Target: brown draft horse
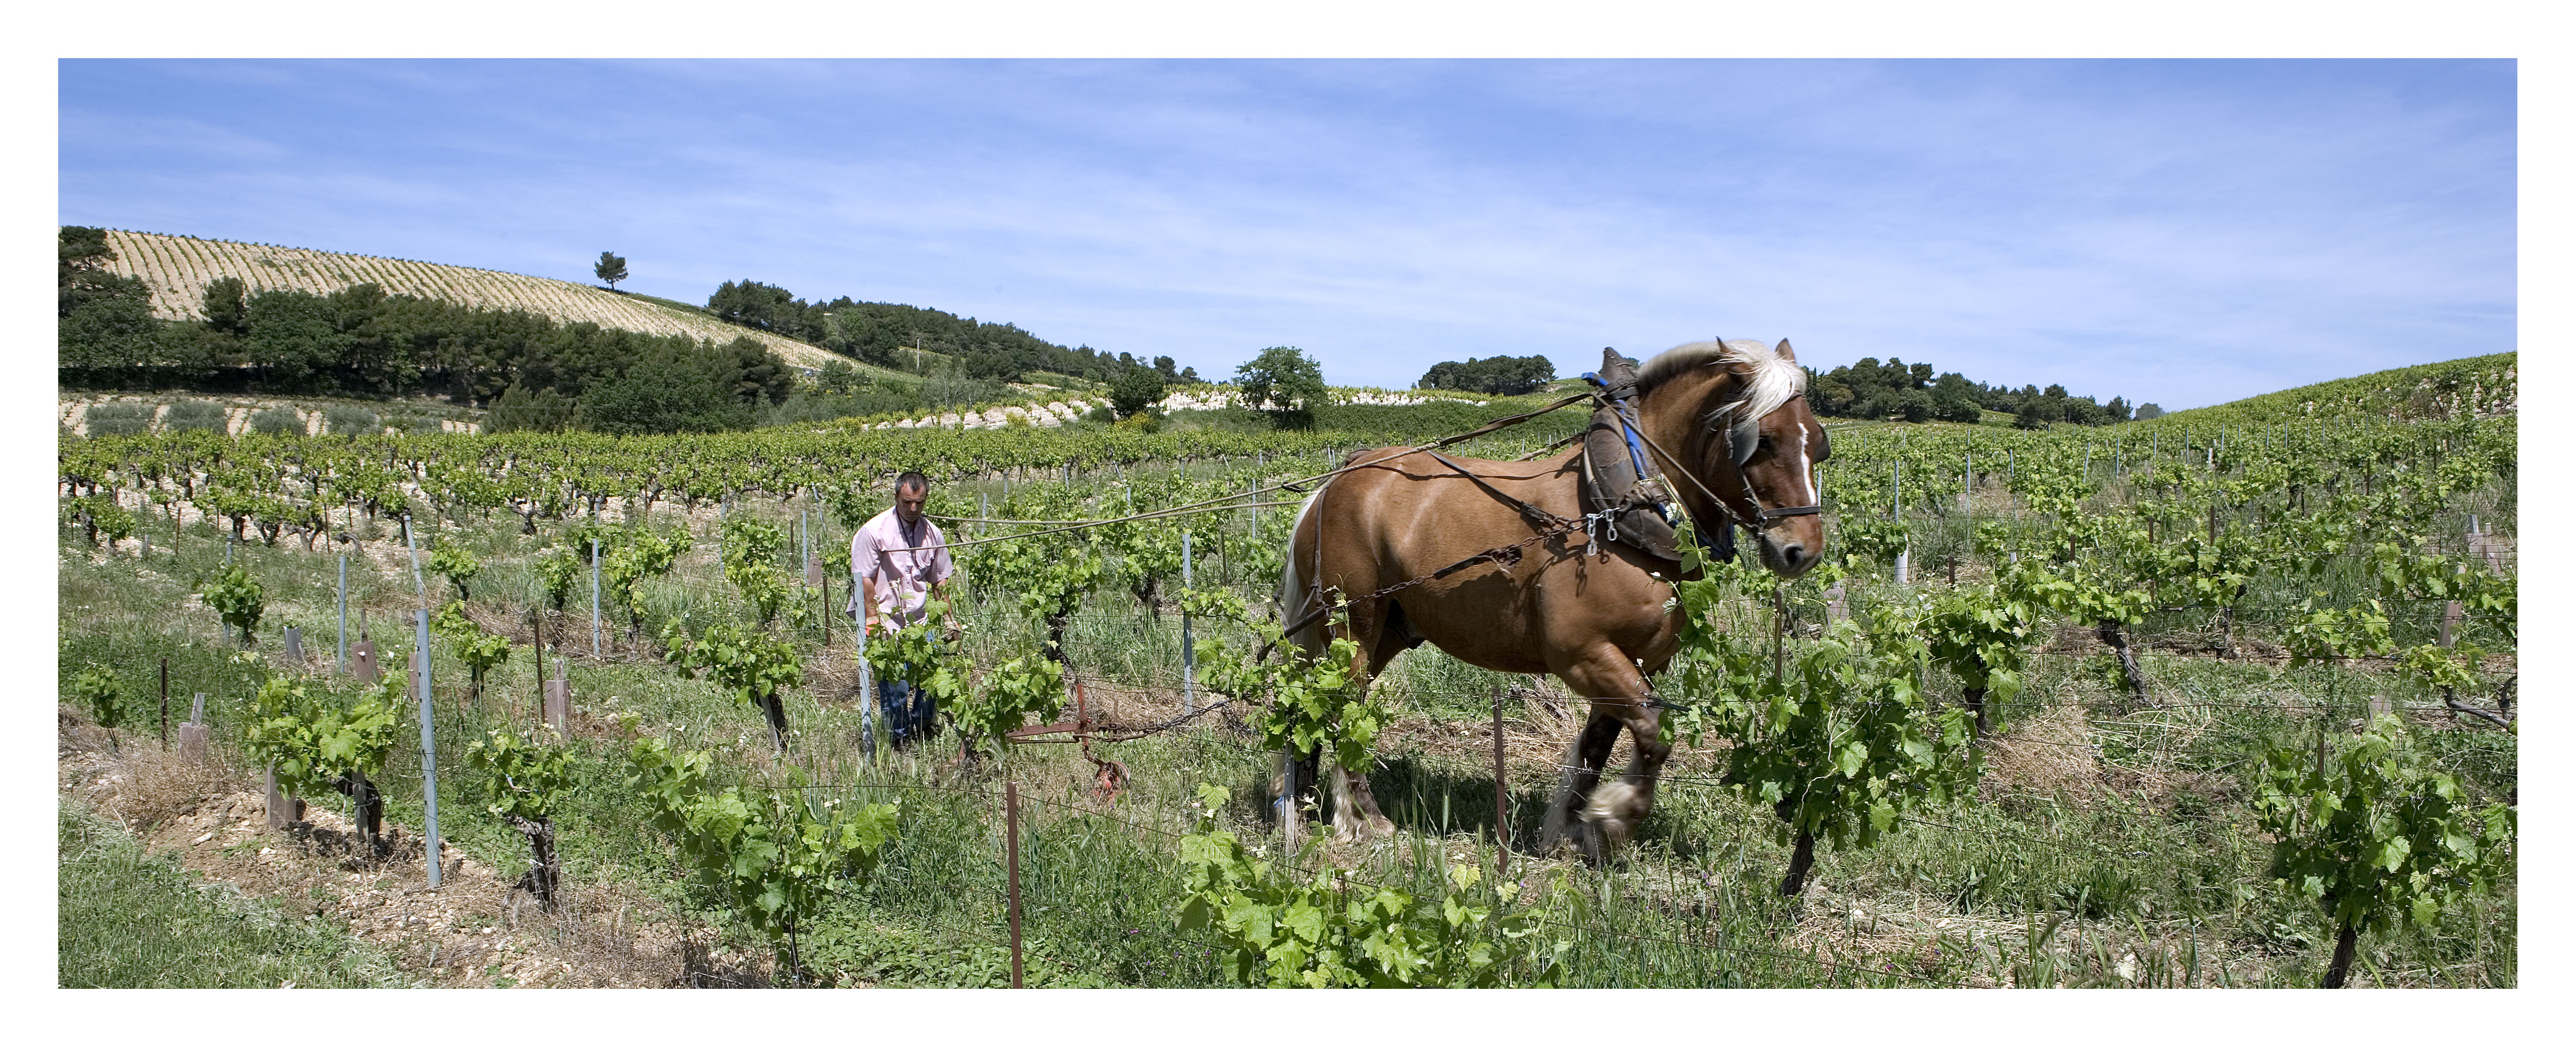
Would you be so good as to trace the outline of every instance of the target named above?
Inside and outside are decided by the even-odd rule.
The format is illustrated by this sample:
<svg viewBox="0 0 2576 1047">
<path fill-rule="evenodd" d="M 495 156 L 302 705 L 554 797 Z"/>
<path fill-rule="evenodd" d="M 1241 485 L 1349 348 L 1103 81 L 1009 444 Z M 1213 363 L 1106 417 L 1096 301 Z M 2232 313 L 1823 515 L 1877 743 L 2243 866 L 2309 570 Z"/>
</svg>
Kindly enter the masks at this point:
<svg viewBox="0 0 2576 1047">
<path fill-rule="evenodd" d="M 1428 454 L 1386 447 L 1353 453 L 1345 464 L 1362 464 L 1309 495 L 1293 531 L 1279 599 L 1285 624 L 1305 620 L 1325 597 L 1349 602 L 1347 634 L 1359 646 L 1353 667 L 1362 687 L 1403 651 L 1427 641 L 1462 661 L 1502 673 L 1554 673 L 1591 705 L 1590 717 L 1568 750 L 1561 787 L 1546 813 L 1542 853 L 1574 837 L 1586 856 L 1596 861 L 1627 838 L 1651 807 L 1655 783 L 1671 747 L 1658 739 L 1659 713 L 1647 678 L 1666 667 L 1677 650 L 1678 612 L 1667 607 L 1674 590 L 1651 572 L 1670 574 L 1677 566 L 1613 541 L 1590 546 L 1581 530 L 1524 545 L 1517 563 L 1484 562 L 1371 600 L 1368 593 L 1436 573 L 1485 551 L 1523 541 L 1544 530 L 1507 497 L 1567 519 L 1584 516 L 1579 443 L 1564 456 L 1536 463 L 1452 458 L 1482 484 Z M 1816 563 L 1825 540 L 1813 468 L 1829 454 L 1825 434 L 1803 399 L 1805 376 L 1788 344 L 1738 340 L 1689 343 L 1659 354 L 1638 370 L 1637 425 L 1670 488 L 1705 535 L 1740 522 L 1757 536 L 1761 563 L 1778 576 L 1795 578 Z M 1335 768 L 1328 771 L 1339 835 L 1346 841 L 1392 832 L 1363 777 Z M 1622 726 L 1633 736 L 1635 756 L 1621 780 L 1595 788 Z M 1289 638 L 1312 657 L 1327 643 L 1328 617 L 1302 627 Z"/>
</svg>

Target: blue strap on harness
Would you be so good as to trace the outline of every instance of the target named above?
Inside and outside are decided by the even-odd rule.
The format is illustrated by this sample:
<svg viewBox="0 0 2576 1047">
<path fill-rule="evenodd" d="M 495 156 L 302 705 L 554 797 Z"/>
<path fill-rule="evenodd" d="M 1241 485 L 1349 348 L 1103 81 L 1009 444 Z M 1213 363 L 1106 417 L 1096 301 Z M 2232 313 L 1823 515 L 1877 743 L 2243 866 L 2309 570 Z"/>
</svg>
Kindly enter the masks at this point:
<svg viewBox="0 0 2576 1047">
<path fill-rule="evenodd" d="M 1632 466 L 1640 478 L 1650 475 L 1643 450 L 1633 423 L 1629 419 L 1629 410 L 1626 397 L 1613 397 L 1614 412 L 1621 422 L 1622 435 L 1632 459 Z M 1594 372 L 1585 372 L 1582 376 L 1587 382 L 1606 391 L 1609 386 Z"/>
</svg>

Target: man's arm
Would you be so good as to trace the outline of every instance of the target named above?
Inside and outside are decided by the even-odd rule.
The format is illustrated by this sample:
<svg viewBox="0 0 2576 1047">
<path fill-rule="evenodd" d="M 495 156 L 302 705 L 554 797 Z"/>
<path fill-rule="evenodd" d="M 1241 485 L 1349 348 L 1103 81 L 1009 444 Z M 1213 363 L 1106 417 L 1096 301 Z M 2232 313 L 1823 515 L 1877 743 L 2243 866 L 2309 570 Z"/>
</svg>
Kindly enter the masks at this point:
<svg viewBox="0 0 2576 1047">
<path fill-rule="evenodd" d="M 864 524 L 853 536 L 851 542 L 851 562 L 858 605 L 860 626 L 863 635 L 874 632 L 878 616 L 876 585 L 877 550 Z"/>
</svg>

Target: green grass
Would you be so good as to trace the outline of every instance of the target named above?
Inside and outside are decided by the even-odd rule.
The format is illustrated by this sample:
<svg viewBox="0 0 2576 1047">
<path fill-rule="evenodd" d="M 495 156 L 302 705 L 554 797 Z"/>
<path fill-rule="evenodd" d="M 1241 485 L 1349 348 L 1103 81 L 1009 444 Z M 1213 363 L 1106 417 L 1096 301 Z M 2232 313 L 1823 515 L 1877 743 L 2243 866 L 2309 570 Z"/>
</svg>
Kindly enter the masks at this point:
<svg viewBox="0 0 2576 1047">
<path fill-rule="evenodd" d="M 272 904 L 244 897 L 227 885 L 209 885 L 168 858 L 147 855 L 126 831 L 65 801 L 59 810 L 57 985 L 63 988 L 275 988 L 286 982 L 305 988 L 364 988 L 408 985 L 388 958 L 347 934 L 337 922 L 288 914 Z"/>
</svg>

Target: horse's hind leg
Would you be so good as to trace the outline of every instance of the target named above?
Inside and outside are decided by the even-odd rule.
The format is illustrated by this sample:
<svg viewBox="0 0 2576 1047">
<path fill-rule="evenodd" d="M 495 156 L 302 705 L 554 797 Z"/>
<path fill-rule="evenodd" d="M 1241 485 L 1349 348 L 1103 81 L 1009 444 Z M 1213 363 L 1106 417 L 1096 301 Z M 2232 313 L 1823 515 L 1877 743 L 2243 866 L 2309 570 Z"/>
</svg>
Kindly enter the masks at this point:
<svg viewBox="0 0 2576 1047">
<path fill-rule="evenodd" d="M 1538 852 L 1550 853 L 1577 831 L 1588 837 L 1582 843 L 1588 858 L 1597 858 L 1601 849 L 1591 837 L 1588 824 L 1578 821 L 1623 725 L 1619 719 L 1595 709 L 1562 758 L 1560 788 L 1545 812 Z"/>
<path fill-rule="evenodd" d="M 1335 827 L 1337 840 L 1347 842 L 1389 838 L 1396 828 L 1378 806 L 1365 773 L 1349 773 L 1327 754 L 1326 775 L 1332 803 L 1330 818 Z M 1380 632 L 1379 641 L 1354 659 L 1352 668 L 1364 701 L 1370 681 L 1406 646 L 1390 633 Z"/>
<path fill-rule="evenodd" d="M 1337 839 L 1347 842 L 1386 838 L 1394 832 L 1394 824 L 1382 813 L 1374 798 L 1366 775 L 1347 772 L 1336 762 L 1329 766 L 1327 776 L 1331 786 L 1335 809 L 1332 813 Z"/>
</svg>

